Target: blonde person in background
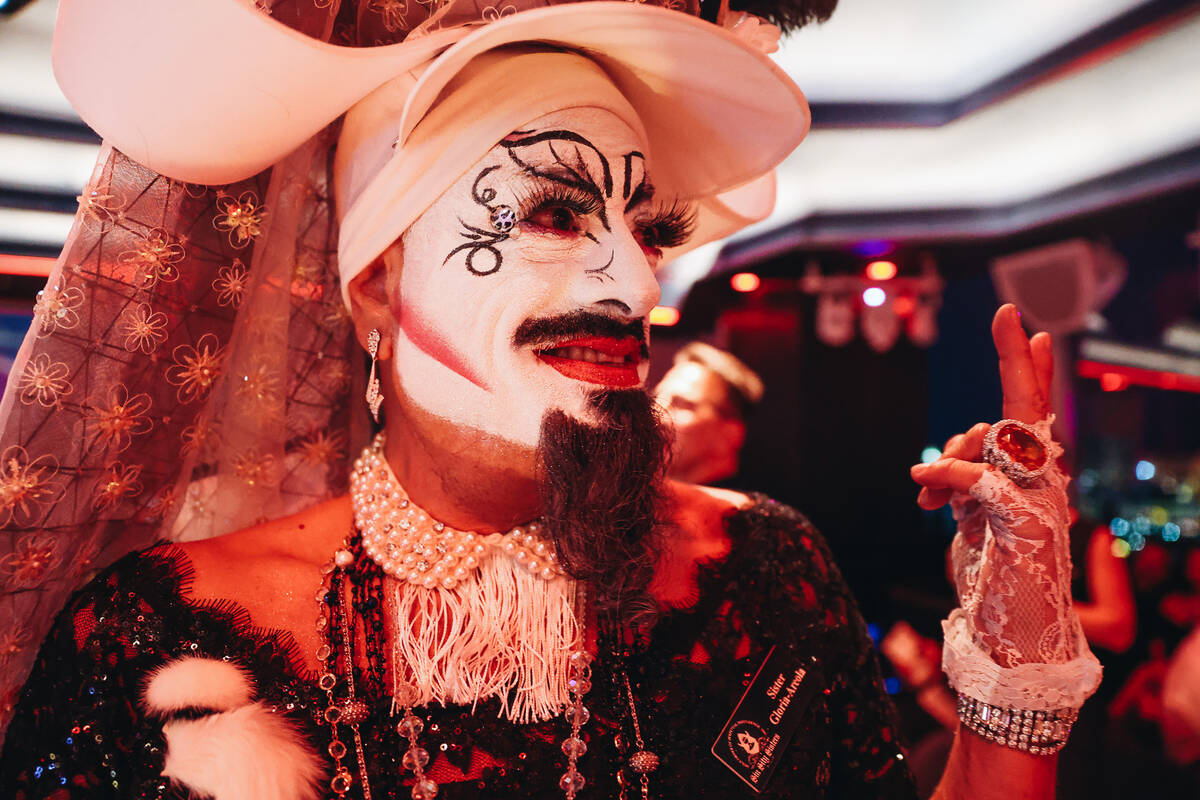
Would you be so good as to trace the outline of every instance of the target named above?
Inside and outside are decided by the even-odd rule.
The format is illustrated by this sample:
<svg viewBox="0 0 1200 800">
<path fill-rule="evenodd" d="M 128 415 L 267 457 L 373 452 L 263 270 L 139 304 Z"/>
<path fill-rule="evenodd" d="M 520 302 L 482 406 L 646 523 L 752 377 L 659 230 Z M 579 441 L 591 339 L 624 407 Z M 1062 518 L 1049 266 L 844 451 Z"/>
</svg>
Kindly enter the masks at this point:
<svg viewBox="0 0 1200 800">
<path fill-rule="evenodd" d="M 685 482 L 707 485 L 720 483 L 738 474 L 740 452 L 745 440 L 747 418 L 762 397 L 764 387 L 760 377 L 733 354 L 696 340 L 684 346 L 676 355 L 672 365 L 655 389 L 655 400 L 665 410 L 674 433 L 669 477 Z"/>
</svg>

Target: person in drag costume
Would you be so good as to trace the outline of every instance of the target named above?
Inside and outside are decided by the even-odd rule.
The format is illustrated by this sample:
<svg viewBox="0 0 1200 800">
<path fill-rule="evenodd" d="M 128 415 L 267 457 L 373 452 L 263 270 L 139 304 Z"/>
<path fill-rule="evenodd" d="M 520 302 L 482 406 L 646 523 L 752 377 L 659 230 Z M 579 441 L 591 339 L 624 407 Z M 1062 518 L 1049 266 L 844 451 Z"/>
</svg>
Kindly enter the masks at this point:
<svg viewBox="0 0 1200 800">
<path fill-rule="evenodd" d="M 910 797 L 914 793 L 864 623 L 820 536 L 800 514 L 767 499 L 664 481 L 667 440 L 645 388 L 649 312 L 659 297 L 654 271 L 665 259 L 764 217 L 772 205 L 772 170 L 803 138 L 810 119 L 802 93 L 766 56 L 779 32 L 768 22 L 726 6 L 608 2 L 503 4 L 327 0 L 62 0 L 54 50 L 59 83 L 105 144 L 0 406 L 0 489 L 5 737 L 0 793 L 7 797 L 421 798 L 512 797 Z M 961 605 L 946 622 L 945 667 L 958 694 L 962 726 L 939 793 L 945 797 L 1052 796 L 1055 754 L 1100 673 L 1069 606 L 1065 492 L 1044 402 L 1051 369 L 1047 337 L 1026 338 L 1010 306 L 994 322 L 1008 419 L 956 436 L 939 463 L 913 470 L 927 508 L 951 502 L 961 523 L 954 554 Z M 830 10 L 801 4 L 762 11 L 790 24 Z"/>
</svg>

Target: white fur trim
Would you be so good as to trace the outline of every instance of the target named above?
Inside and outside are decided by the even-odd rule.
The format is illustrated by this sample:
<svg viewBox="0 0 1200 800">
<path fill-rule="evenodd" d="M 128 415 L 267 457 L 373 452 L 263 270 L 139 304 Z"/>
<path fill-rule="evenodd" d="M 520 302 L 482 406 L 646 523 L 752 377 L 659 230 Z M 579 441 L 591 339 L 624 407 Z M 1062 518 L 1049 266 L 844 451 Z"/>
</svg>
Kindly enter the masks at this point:
<svg viewBox="0 0 1200 800">
<path fill-rule="evenodd" d="M 253 697 L 253 685 L 248 675 L 239 667 L 231 663 L 215 659 L 196 657 L 184 657 L 171 662 L 151 673 L 147 681 L 144 696 L 145 706 L 149 711 L 161 714 L 191 707 L 227 711 L 247 705 Z"/>
<path fill-rule="evenodd" d="M 186 657 L 173 661 L 151 673 L 146 683 L 143 702 L 148 712 L 166 715 L 185 708 L 212 709 L 217 712 L 198 719 L 170 719 L 162 726 L 167 748 L 162 775 L 188 788 L 193 797 L 217 800 L 314 800 L 319 797 L 318 784 L 324 773 L 323 763 L 288 717 L 272 712 L 261 703 L 251 703 L 255 686 L 245 670 L 232 663 L 210 658 Z"/>
<path fill-rule="evenodd" d="M 167 742 L 167 754 L 162 775 L 193 790 L 193 796 L 202 795 L 219 800 L 314 800 L 319 797 L 318 784 L 324 771 L 321 761 L 286 717 L 273 713 L 259 702 L 194 720 L 173 720 L 162 726 Z"/>
</svg>

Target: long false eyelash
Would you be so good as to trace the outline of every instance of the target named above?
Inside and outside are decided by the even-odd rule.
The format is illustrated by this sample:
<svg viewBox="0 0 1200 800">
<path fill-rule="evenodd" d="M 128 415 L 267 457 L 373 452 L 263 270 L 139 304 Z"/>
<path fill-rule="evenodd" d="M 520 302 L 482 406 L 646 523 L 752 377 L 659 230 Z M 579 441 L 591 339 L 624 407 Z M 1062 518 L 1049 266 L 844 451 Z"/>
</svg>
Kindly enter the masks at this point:
<svg viewBox="0 0 1200 800">
<path fill-rule="evenodd" d="M 585 216 L 595 214 L 602 210 L 602 202 L 593 195 L 579 188 L 551 182 L 532 181 L 516 193 L 518 219 L 525 220 L 537 213 L 549 208 L 564 207 L 580 215 Z"/>
<path fill-rule="evenodd" d="M 696 208 L 692 204 L 676 201 L 668 205 L 663 205 L 637 220 L 638 227 L 644 231 L 653 231 L 653 246 L 660 249 L 667 249 L 684 244 L 695 231 L 697 216 Z"/>
</svg>

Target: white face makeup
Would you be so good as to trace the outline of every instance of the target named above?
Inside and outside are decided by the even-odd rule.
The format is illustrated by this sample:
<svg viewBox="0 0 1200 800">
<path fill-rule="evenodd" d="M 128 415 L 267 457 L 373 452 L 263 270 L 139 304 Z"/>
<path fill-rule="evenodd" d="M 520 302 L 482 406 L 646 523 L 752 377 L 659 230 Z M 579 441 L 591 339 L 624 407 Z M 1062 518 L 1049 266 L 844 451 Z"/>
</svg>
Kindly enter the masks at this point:
<svg viewBox="0 0 1200 800">
<path fill-rule="evenodd" d="M 448 420 L 530 448 L 536 446 L 544 413 L 556 408 L 585 421 L 591 418 L 586 398 L 597 389 L 640 387 L 647 375 L 645 319 L 660 297 L 655 272 L 663 247 L 678 244 L 689 233 L 690 214 L 654 198 L 642 154 L 646 147 L 634 130 L 609 111 L 597 108 L 572 108 L 544 115 L 510 135 L 473 166 L 410 227 L 399 244 L 384 255 L 390 269 L 401 268 L 398 295 L 391 298 L 396 325 L 393 363 L 401 389 L 419 408 Z M 493 213 L 506 205 L 518 220 L 510 232 L 492 224 Z"/>
</svg>

